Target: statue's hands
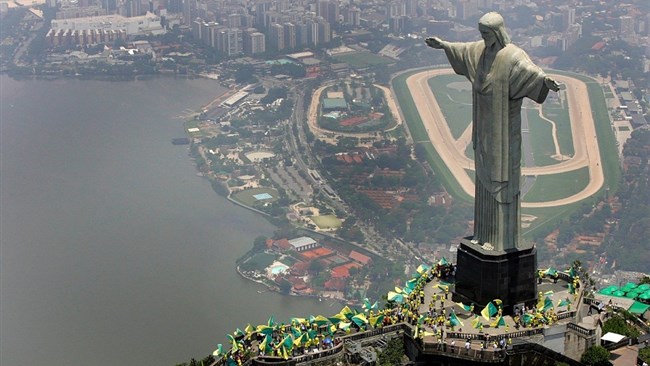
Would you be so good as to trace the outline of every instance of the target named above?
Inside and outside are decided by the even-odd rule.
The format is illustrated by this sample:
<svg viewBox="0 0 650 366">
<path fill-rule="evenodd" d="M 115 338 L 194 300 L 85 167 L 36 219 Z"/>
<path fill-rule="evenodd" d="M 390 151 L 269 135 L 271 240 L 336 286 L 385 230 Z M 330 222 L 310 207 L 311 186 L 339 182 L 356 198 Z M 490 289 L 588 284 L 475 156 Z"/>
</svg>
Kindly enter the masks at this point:
<svg viewBox="0 0 650 366">
<path fill-rule="evenodd" d="M 560 90 L 560 85 L 558 82 L 551 78 L 547 76 L 544 80 L 545 86 L 549 89 L 556 92 Z"/>
<path fill-rule="evenodd" d="M 443 42 L 440 38 L 433 36 L 435 37 L 429 37 L 425 39 L 425 44 L 426 42 L 427 46 L 437 49 L 442 49 L 443 47 Z"/>
</svg>

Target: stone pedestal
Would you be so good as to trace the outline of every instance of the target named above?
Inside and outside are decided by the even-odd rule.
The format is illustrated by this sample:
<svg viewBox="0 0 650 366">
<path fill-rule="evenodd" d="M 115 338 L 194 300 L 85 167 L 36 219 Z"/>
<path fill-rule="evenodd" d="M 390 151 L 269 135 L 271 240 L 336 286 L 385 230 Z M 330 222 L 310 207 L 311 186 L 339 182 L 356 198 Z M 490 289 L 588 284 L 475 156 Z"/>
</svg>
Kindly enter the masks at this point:
<svg viewBox="0 0 650 366">
<path fill-rule="evenodd" d="M 514 306 L 523 303 L 529 306 L 537 302 L 537 285 L 535 276 L 537 267 L 536 256 L 536 249 L 532 246 L 506 251 L 485 250 L 477 244 L 471 243 L 469 239 L 463 239 L 458 249 L 453 300 L 467 304 L 475 303 L 475 312 L 480 312 L 487 303 L 495 299 L 502 299 L 504 315 L 512 315 Z"/>
</svg>

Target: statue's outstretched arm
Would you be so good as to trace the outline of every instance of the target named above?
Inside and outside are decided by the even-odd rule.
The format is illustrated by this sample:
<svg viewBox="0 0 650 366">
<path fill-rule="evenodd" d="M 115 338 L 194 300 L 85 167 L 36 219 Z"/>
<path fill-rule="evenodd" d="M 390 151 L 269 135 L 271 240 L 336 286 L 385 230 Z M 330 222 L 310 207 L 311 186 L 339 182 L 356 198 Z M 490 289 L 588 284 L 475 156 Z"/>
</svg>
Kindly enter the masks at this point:
<svg viewBox="0 0 650 366">
<path fill-rule="evenodd" d="M 431 47 L 435 49 L 443 49 L 446 42 L 437 37 L 433 36 L 434 37 L 429 37 L 425 39 L 425 44 L 426 42 L 427 46 Z"/>
<path fill-rule="evenodd" d="M 550 77 L 546 76 L 544 80 L 544 83 L 545 85 L 548 89 L 556 92 L 560 90 L 560 84 L 555 80 Z"/>
</svg>

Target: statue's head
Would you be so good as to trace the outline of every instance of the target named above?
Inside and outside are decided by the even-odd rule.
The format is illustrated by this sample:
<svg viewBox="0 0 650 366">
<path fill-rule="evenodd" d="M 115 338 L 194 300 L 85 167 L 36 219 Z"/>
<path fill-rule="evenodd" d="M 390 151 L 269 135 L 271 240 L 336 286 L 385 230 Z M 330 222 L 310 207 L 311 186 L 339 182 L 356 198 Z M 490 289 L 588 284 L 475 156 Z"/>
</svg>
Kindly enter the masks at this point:
<svg viewBox="0 0 650 366">
<path fill-rule="evenodd" d="M 493 32 L 494 36 L 501 47 L 504 47 L 511 42 L 510 38 L 506 31 L 503 17 L 499 13 L 493 12 L 489 12 L 480 18 L 479 23 L 479 31 L 481 32 L 482 36 L 486 42 L 486 46 L 491 41 L 491 37 L 490 32 Z"/>
</svg>

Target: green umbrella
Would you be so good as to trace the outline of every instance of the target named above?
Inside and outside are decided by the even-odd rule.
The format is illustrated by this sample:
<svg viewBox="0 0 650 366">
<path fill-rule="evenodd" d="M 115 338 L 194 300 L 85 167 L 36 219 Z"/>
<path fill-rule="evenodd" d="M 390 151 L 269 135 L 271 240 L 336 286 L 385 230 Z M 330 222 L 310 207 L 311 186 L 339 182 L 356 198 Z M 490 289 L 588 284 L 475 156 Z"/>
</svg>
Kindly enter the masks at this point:
<svg viewBox="0 0 650 366">
<path fill-rule="evenodd" d="M 621 297 L 625 296 L 625 292 L 621 290 L 618 290 L 612 293 L 613 296 Z"/>
<path fill-rule="evenodd" d="M 640 289 L 642 291 L 646 291 L 650 289 L 650 284 L 642 284 L 638 286 L 637 289 Z"/>
<path fill-rule="evenodd" d="M 650 292 L 645 292 L 641 294 L 638 298 L 644 300 L 650 300 Z"/>
<path fill-rule="evenodd" d="M 638 295 L 638 293 L 634 292 L 629 292 L 624 296 L 627 298 L 636 298 Z"/>
<path fill-rule="evenodd" d="M 637 287 L 637 285 L 631 282 L 627 282 L 629 283 L 626 283 L 622 290 L 626 291 L 626 292 Z"/>
<path fill-rule="evenodd" d="M 616 291 L 615 289 L 608 288 L 604 288 L 599 291 L 600 294 L 609 295 Z"/>
</svg>

